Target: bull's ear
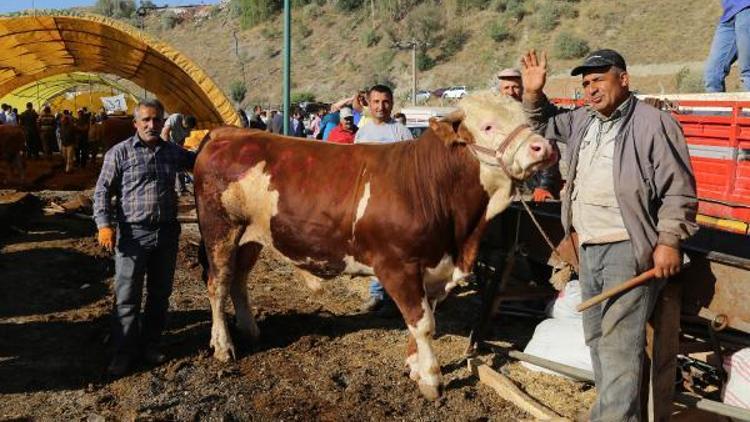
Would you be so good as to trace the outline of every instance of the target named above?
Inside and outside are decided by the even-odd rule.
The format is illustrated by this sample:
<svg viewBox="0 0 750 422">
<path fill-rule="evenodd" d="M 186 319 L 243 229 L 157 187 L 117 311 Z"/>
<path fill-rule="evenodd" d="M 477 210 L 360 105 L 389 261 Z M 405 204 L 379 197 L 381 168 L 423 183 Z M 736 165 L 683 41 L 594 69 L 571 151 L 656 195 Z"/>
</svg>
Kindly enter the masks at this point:
<svg viewBox="0 0 750 422">
<path fill-rule="evenodd" d="M 471 133 L 464 124 L 460 124 L 457 129 L 457 134 L 462 143 L 467 144 L 473 144 L 475 143 L 475 139 Z"/>
<path fill-rule="evenodd" d="M 445 121 L 442 119 L 430 118 L 429 122 L 429 126 L 433 133 L 447 145 L 458 143 L 465 143 L 460 137 L 457 130 L 460 122 L 453 122 Z"/>
</svg>

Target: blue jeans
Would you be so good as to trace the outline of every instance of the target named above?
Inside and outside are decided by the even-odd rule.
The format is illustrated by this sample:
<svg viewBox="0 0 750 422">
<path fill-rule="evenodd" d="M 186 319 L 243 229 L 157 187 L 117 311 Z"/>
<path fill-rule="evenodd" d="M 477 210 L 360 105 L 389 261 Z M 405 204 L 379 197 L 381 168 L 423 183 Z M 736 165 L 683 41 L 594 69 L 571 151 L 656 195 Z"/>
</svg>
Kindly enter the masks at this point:
<svg viewBox="0 0 750 422">
<path fill-rule="evenodd" d="M 176 223 L 148 226 L 129 224 L 119 224 L 117 232 L 115 263 L 115 300 L 113 314 L 113 339 L 115 352 L 133 354 L 137 348 L 156 344 L 166 323 L 166 319 L 172 287 L 180 230 L 180 224 Z M 147 294 L 143 316 L 140 315 L 144 279 L 145 277 Z"/>
<path fill-rule="evenodd" d="M 639 421 L 641 417 L 641 384 L 645 347 L 645 326 L 653 310 L 660 290 L 664 284 L 664 280 L 654 280 L 625 292 L 583 312 L 583 323 L 586 342 L 590 349 L 598 395 L 590 416 L 590 421 Z M 582 246 L 580 252 L 580 278 L 583 301 L 638 275 L 635 260 L 630 240 L 616 243 Z"/>
<path fill-rule="evenodd" d="M 370 282 L 369 289 L 370 298 L 371 297 L 377 298 L 383 300 L 388 300 L 391 298 L 387 294 L 384 288 L 377 278 L 373 277 Z"/>
<path fill-rule="evenodd" d="M 192 181 L 188 173 L 184 171 L 178 171 L 176 175 L 177 183 L 177 188 L 180 193 L 187 191 L 187 184 L 192 182 Z"/>
<path fill-rule="evenodd" d="M 726 22 L 718 24 L 704 70 L 704 84 L 707 92 L 725 92 L 725 78 L 729 74 L 731 66 L 734 62 L 738 61 L 741 82 L 745 91 L 750 91 L 750 8 L 746 8 Z"/>
</svg>

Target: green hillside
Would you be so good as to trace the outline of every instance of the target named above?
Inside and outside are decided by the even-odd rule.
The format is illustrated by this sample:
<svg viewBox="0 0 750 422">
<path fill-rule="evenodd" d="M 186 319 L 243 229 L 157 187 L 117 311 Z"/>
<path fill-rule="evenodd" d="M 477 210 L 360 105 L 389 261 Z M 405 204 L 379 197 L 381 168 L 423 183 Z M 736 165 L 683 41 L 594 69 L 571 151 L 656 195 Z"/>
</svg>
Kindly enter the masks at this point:
<svg viewBox="0 0 750 422">
<path fill-rule="evenodd" d="M 479 90 L 489 87 L 497 70 L 515 64 L 522 51 L 533 48 L 549 51 L 553 76 L 549 84 L 552 95 L 573 95 L 580 82 L 566 76 L 568 71 L 586 51 L 603 47 L 614 48 L 623 53 L 630 67 L 634 88 L 642 92 L 695 92 L 701 90 L 702 63 L 707 55 L 715 23 L 721 11 L 719 1 L 681 0 L 458 0 L 436 1 L 402 0 L 357 1 L 353 0 L 297 0 L 293 13 L 293 92 L 313 94 L 319 100 L 332 101 L 378 81 L 395 85 L 397 98 L 405 102 L 411 89 L 411 53 L 391 48 L 394 41 L 416 39 L 430 44 L 419 56 L 419 89 L 434 89 L 459 83 Z M 171 44 L 192 58 L 207 71 L 227 93 L 232 81 L 245 80 L 248 88 L 245 103 L 278 103 L 281 93 L 281 79 L 283 26 L 280 15 L 272 11 L 268 19 L 250 27 L 230 2 L 214 9 L 205 18 L 191 17 L 175 18 L 166 12 L 152 13 L 143 20 L 144 30 Z M 728 87 L 737 88 L 737 77 L 732 77 Z M 235 0 L 247 3 L 265 3 L 259 0 Z"/>
</svg>

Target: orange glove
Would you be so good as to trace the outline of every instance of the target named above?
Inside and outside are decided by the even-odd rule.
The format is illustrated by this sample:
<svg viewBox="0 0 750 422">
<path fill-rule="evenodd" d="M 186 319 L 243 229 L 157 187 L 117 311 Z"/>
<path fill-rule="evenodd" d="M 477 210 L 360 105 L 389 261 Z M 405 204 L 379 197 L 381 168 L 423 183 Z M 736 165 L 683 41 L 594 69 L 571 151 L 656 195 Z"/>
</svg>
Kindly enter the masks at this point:
<svg viewBox="0 0 750 422">
<path fill-rule="evenodd" d="M 98 230 L 98 243 L 108 251 L 113 252 L 115 244 L 115 232 L 112 228 L 108 227 L 103 227 Z"/>
<path fill-rule="evenodd" d="M 533 201 L 538 202 L 545 202 L 546 200 L 550 200 L 554 199 L 553 195 L 548 190 L 541 188 L 535 188 L 533 192 Z"/>
</svg>

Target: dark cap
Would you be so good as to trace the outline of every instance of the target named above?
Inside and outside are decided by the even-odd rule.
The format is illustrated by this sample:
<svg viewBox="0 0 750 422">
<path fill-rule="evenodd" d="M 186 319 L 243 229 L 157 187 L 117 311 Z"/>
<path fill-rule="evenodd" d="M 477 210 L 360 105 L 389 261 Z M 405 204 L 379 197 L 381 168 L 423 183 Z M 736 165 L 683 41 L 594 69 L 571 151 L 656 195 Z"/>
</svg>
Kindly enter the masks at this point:
<svg viewBox="0 0 750 422">
<path fill-rule="evenodd" d="M 607 67 L 611 66 L 615 66 L 623 70 L 626 70 L 626 66 L 624 58 L 620 54 L 613 50 L 609 49 L 601 49 L 591 53 L 586 57 L 581 65 L 576 67 L 571 71 L 571 75 L 574 76 L 581 74 L 590 69 Z"/>
</svg>

